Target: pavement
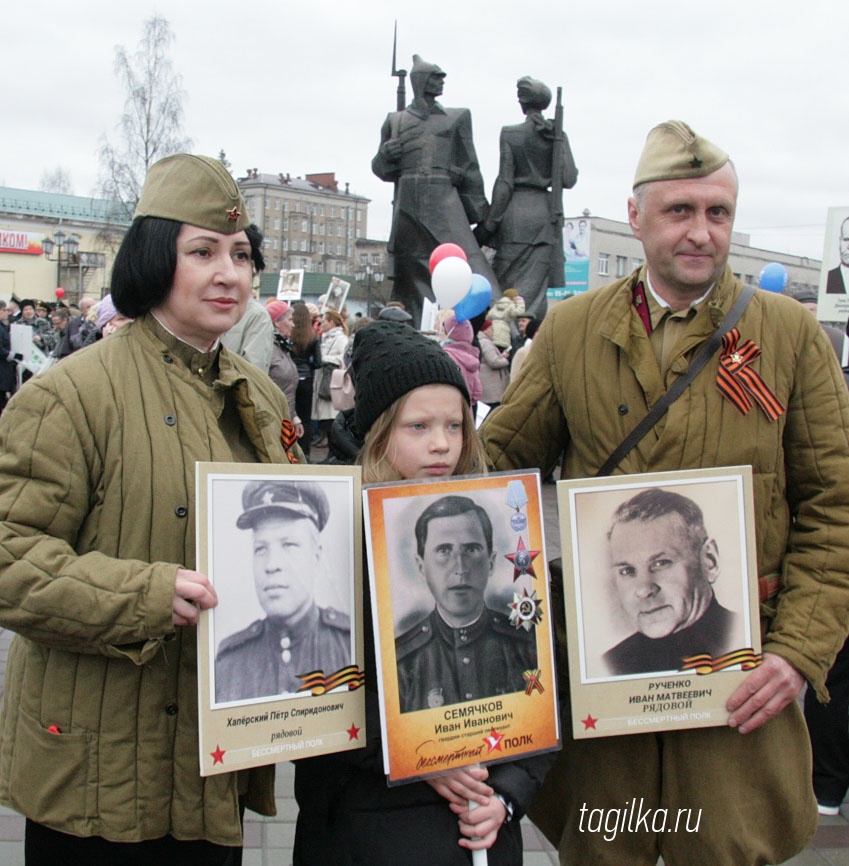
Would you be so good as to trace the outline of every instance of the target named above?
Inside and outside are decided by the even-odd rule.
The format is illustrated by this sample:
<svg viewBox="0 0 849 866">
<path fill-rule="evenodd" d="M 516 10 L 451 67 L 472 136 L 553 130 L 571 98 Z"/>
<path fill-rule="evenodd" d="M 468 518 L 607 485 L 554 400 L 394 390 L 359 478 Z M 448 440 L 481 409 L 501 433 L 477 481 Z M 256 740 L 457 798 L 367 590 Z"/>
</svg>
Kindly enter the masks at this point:
<svg viewBox="0 0 849 866">
<path fill-rule="evenodd" d="M 277 815 L 272 818 L 265 818 L 250 812 L 246 814 L 243 866 L 290 866 L 296 821 L 298 811 L 293 792 L 294 766 L 290 763 L 280 763 L 277 769 L 276 793 Z M 844 802 L 840 815 L 833 817 L 820 817 L 818 830 L 812 841 L 800 854 L 786 862 L 790 866 L 849 866 L 849 802 Z M 24 866 L 23 840 L 24 818 L 0 806 L 0 866 Z M 557 853 L 529 820 L 524 818 L 522 825 L 524 844 L 524 866 L 558 866 Z M 555 485 L 547 484 L 543 486 L 543 503 L 548 555 L 550 559 L 560 555 L 559 530 L 557 519 Z M 11 633 L 0 628 L 0 670 L 4 670 Z M 314 450 L 312 461 L 319 462 L 325 455 L 321 450 Z"/>
</svg>

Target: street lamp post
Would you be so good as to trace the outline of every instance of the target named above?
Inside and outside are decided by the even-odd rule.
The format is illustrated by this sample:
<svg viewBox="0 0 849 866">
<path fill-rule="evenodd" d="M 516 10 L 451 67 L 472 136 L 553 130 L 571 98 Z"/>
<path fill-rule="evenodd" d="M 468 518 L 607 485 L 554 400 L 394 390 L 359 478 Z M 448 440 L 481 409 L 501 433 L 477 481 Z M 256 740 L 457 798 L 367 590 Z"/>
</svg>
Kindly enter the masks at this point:
<svg viewBox="0 0 849 866">
<path fill-rule="evenodd" d="M 43 238 L 42 245 L 46 258 L 50 261 L 56 261 L 57 265 L 57 272 L 56 289 L 60 287 L 62 282 L 61 271 L 63 259 L 62 252 L 64 248 L 66 254 L 65 259 L 66 267 L 71 257 L 77 254 L 79 247 L 79 238 L 75 235 L 66 235 L 61 229 L 57 229 L 53 234 L 52 238 Z M 55 247 L 56 253 L 56 259 L 51 256 Z"/>
<path fill-rule="evenodd" d="M 361 270 L 355 273 L 355 277 L 361 285 L 366 280 L 367 296 L 367 303 L 366 316 L 371 317 L 371 296 L 373 284 L 379 284 L 383 282 L 384 278 L 384 274 L 379 270 L 374 270 L 370 264 L 365 264 Z"/>
</svg>

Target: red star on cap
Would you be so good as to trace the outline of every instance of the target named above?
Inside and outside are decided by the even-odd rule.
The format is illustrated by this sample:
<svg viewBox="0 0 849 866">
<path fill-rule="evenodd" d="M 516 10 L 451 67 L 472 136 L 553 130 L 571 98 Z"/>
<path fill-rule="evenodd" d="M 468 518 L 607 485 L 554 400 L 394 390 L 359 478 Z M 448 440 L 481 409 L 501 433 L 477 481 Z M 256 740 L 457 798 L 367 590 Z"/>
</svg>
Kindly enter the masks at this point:
<svg viewBox="0 0 849 866">
<path fill-rule="evenodd" d="M 349 736 L 349 741 L 358 740 L 358 736 L 360 728 L 356 727 L 355 723 L 352 723 L 352 727 L 346 730 Z"/>
<path fill-rule="evenodd" d="M 227 751 L 221 749 L 217 743 L 216 750 L 210 754 L 213 758 L 213 766 L 219 763 L 223 764 L 223 758 Z"/>
<path fill-rule="evenodd" d="M 501 750 L 501 743 L 503 739 L 503 734 L 500 733 L 493 728 L 488 736 L 484 737 L 484 741 L 486 744 L 490 753 L 496 750 Z"/>
<path fill-rule="evenodd" d="M 504 556 L 514 564 L 514 570 L 513 581 L 517 580 L 519 576 L 526 573 L 536 578 L 536 576 L 533 565 L 533 560 L 539 555 L 540 551 L 527 550 L 523 540 L 520 536 L 516 551 L 510 554 Z M 517 557 L 519 561 L 517 565 Z"/>
<path fill-rule="evenodd" d="M 581 721 L 585 725 L 585 730 L 594 729 L 592 730 L 597 730 L 596 725 L 598 719 L 591 716 L 591 714 L 588 714 L 587 718 Z"/>
<path fill-rule="evenodd" d="M 236 205 L 233 208 L 227 211 L 228 217 L 228 222 L 236 222 L 241 214 Z"/>
</svg>

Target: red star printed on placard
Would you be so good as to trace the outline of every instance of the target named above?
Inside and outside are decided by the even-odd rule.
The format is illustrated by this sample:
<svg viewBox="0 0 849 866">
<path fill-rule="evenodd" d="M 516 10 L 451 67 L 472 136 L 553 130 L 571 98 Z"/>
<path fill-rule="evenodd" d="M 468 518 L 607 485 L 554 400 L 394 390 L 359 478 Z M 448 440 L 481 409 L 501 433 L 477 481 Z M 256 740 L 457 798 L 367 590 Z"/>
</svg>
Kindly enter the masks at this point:
<svg viewBox="0 0 849 866">
<path fill-rule="evenodd" d="M 501 745 L 503 738 L 503 734 L 499 733 L 493 728 L 488 736 L 484 737 L 484 740 L 490 753 L 496 750 L 501 750 Z"/>
<path fill-rule="evenodd" d="M 358 740 L 358 736 L 361 729 L 356 726 L 353 722 L 352 725 L 347 731 L 349 737 L 349 741 Z"/>
<path fill-rule="evenodd" d="M 217 743 L 216 750 L 210 754 L 213 758 L 213 766 L 219 763 L 223 764 L 223 758 L 227 751 L 221 749 Z"/>
<path fill-rule="evenodd" d="M 591 716 L 591 714 L 588 714 L 587 718 L 581 721 L 585 725 L 585 730 L 591 730 L 589 729 L 597 730 L 596 725 L 598 719 Z"/>
<path fill-rule="evenodd" d="M 227 218 L 229 222 L 236 222 L 241 214 L 237 206 L 235 206 L 227 211 Z"/>
<path fill-rule="evenodd" d="M 513 563 L 514 569 L 513 581 L 517 580 L 520 575 L 527 573 L 536 579 L 536 576 L 533 565 L 533 560 L 539 555 L 540 551 L 527 550 L 523 540 L 520 536 L 516 551 L 510 554 L 504 556 Z"/>
</svg>

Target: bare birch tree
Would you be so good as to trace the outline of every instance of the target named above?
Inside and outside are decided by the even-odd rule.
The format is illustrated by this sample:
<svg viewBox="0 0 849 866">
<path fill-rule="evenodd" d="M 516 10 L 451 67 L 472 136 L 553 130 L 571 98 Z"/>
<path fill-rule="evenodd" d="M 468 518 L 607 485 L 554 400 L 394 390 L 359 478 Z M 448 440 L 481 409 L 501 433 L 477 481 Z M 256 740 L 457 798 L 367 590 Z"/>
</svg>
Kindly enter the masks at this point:
<svg viewBox="0 0 849 866">
<path fill-rule="evenodd" d="M 105 135 L 100 150 L 101 176 L 101 190 L 103 197 L 119 203 L 121 215 L 128 219 L 132 217 L 148 170 L 155 161 L 170 154 L 189 150 L 192 142 L 182 135 L 184 93 L 181 76 L 175 73 L 169 54 L 173 35 L 166 19 L 156 14 L 145 22 L 143 34 L 134 53 L 129 53 L 125 47 L 117 46 L 115 52 L 115 71 L 127 89 L 124 110 L 118 125 L 118 144 L 113 144 Z"/>
<path fill-rule="evenodd" d="M 56 169 L 43 171 L 40 182 L 39 189 L 45 192 L 64 194 L 74 194 L 69 171 L 65 166 L 57 166 Z"/>
</svg>

